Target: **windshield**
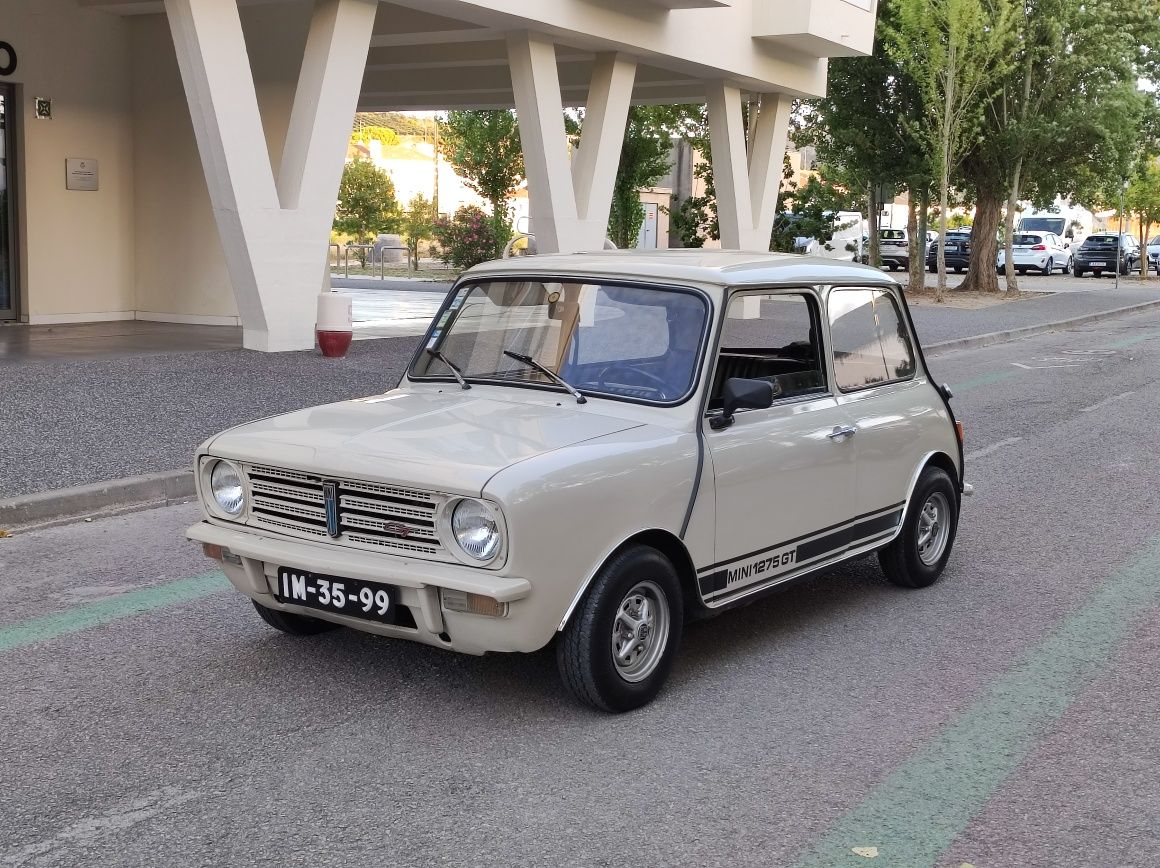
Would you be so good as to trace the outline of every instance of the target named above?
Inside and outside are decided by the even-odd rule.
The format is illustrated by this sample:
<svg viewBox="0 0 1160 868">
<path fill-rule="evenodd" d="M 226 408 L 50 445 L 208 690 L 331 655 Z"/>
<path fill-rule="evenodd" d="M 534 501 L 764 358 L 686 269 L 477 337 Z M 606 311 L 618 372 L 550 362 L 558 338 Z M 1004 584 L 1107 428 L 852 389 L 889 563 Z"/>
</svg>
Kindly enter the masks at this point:
<svg viewBox="0 0 1160 868">
<path fill-rule="evenodd" d="M 487 281 L 459 286 L 432 332 L 424 349 L 438 351 L 469 382 L 521 383 L 558 391 L 563 388 L 542 372 L 505 352 L 532 359 L 583 393 L 650 402 L 669 403 L 684 399 L 692 390 L 706 330 L 708 309 L 704 298 L 692 291 L 583 282 Z M 446 364 L 430 352 L 419 353 L 410 370 L 411 378 L 453 378 Z"/>
<path fill-rule="evenodd" d="M 1028 231 L 1033 230 L 1046 231 L 1058 235 L 1062 235 L 1064 231 L 1066 222 L 1065 218 L 1061 217 L 1030 217 L 1021 219 L 1019 226 L 1020 230 Z"/>
</svg>

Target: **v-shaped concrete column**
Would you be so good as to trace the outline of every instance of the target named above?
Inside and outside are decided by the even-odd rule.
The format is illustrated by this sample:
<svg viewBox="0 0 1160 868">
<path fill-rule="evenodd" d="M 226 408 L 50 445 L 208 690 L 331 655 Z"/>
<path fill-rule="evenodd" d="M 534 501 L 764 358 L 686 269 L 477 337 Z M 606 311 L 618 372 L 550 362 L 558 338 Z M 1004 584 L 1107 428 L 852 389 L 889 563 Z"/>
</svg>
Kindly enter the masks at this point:
<svg viewBox="0 0 1160 868">
<path fill-rule="evenodd" d="M 741 109 L 741 92 L 736 86 L 719 81 L 707 83 L 707 90 L 713 175 L 722 248 L 759 251 L 768 251 L 776 212 L 783 164 L 786 148 L 791 97 L 776 93 L 763 94 L 748 152 L 746 148 L 746 131 Z"/>
<path fill-rule="evenodd" d="M 595 58 L 579 148 L 569 167 L 560 85 L 554 45 L 549 39 L 522 31 L 508 35 L 508 52 L 521 140 L 527 174 L 530 215 L 538 253 L 602 250 L 606 234 L 615 177 L 623 142 L 636 68 L 636 61 L 615 53 L 600 54 Z"/>
<path fill-rule="evenodd" d="M 236 0 L 164 0 L 212 204 L 243 326 L 244 347 L 267 351 L 311 349 L 318 291 L 325 288 L 329 233 L 377 7 L 377 0 L 317 0 L 314 10 L 277 178 L 271 165 Z"/>
</svg>

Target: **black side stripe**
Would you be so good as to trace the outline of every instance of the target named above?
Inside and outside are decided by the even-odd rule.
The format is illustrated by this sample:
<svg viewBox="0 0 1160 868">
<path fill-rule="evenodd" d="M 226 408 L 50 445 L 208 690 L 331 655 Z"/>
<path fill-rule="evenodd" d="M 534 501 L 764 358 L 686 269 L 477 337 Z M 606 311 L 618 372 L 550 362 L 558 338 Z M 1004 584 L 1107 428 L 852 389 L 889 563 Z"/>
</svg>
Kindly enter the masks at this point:
<svg viewBox="0 0 1160 868">
<path fill-rule="evenodd" d="M 852 518 L 818 530 L 744 554 L 721 561 L 699 569 L 697 573 L 705 573 L 735 562 L 747 560 L 767 552 L 783 548 L 811 537 L 837 529 L 869 517 L 878 515 L 888 510 L 893 512 L 904 505 L 905 501 L 859 515 Z"/>
<path fill-rule="evenodd" d="M 900 524 L 902 517 L 902 509 L 841 529 L 835 532 L 799 545 L 792 562 L 793 568 L 782 572 L 789 574 L 815 560 L 823 560 L 827 557 L 852 548 L 858 543 L 866 543 L 885 536 Z M 729 570 L 723 569 L 700 577 L 698 581 L 702 598 L 706 599 L 725 590 L 728 584 Z M 773 548 L 792 545 L 792 541 Z M 776 575 L 771 572 L 770 579 Z"/>
</svg>

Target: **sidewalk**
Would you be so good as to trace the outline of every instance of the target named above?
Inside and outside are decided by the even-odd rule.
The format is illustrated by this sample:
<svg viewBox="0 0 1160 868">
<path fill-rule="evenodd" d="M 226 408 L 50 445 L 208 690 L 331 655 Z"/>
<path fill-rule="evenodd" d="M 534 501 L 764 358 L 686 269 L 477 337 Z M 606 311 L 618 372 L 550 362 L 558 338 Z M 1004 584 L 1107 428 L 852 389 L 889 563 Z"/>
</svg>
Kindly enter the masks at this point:
<svg viewBox="0 0 1160 868">
<path fill-rule="evenodd" d="M 402 332 L 401 336 L 356 341 L 346 359 L 326 359 L 314 352 L 263 354 L 238 349 L 238 329 L 130 323 L 46 329 L 39 334 L 20 326 L 0 328 L 0 392 L 3 396 L 0 424 L 3 459 L 0 463 L 0 499 L 189 467 L 198 442 L 231 425 L 302 407 L 378 393 L 396 385 L 440 294 L 407 292 L 414 306 L 401 311 L 381 295 L 378 309 L 371 299 L 356 300 L 356 317 L 363 316 L 359 337 L 369 337 L 377 330 Z M 1044 324 L 1160 299 L 1160 284 L 1114 290 L 1108 280 L 1088 291 L 1055 293 L 972 311 L 925 304 L 912 308 L 917 329 L 925 345 L 1019 327 Z M 77 330 L 76 340 L 66 340 L 69 328 Z"/>
</svg>

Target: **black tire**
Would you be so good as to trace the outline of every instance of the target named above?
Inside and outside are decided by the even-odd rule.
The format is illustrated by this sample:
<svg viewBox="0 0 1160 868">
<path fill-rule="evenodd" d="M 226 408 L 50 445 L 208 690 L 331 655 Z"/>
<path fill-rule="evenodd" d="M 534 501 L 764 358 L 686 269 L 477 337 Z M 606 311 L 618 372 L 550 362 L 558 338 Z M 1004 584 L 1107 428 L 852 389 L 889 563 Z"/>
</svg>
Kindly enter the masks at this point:
<svg viewBox="0 0 1160 868">
<path fill-rule="evenodd" d="M 1103 271 L 1100 269 L 1095 269 L 1093 273 L 1096 278 L 1098 278 L 1102 276 Z"/>
<path fill-rule="evenodd" d="M 897 586 L 908 588 L 922 588 L 931 585 L 940 577 L 951 554 L 957 529 L 959 502 L 954 484 L 946 472 L 939 468 L 928 466 L 920 476 L 903 519 L 903 526 L 898 536 L 887 546 L 879 551 L 879 561 L 887 579 Z M 940 508 L 945 510 L 946 535 L 938 559 L 926 564 L 919 553 L 919 534 L 924 508 L 938 495 L 942 498 Z"/>
<path fill-rule="evenodd" d="M 1026 268 L 1018 268 L 1017 266 L 1016 270 L 1018 275 L 1021 276 L 1025 276 L 1027 272 Z"/>
<path fill-rule="evenodd" d="M 1074 276 L 1078 278 L 1083 276 L 1085 272 L 1083 268 L 1077 264 L 1073 266 L 1073 272 Z"/>
<path fill-rule="evenodd" d="M 933 264 L 928 266 L 928 269 L 930 273 L 937 273 L 937 264 Z"/>
<path fill-rule="evenodd" d="M 302 636 L 313 635 L 337 629 L 340 625 L 319 619 L 287 612 L 278 611 L 264 606 L 253 600 L 254 606 L 259 615 L 267 624 L 284 633 L 291 635 Z"/>
<path fill-rule="evenodd" d="M 684 616 L 681 584 L 674 567 L 666 557 L 650 546 L 634 546 L 617 553 L 597 574 L 583 601 L 565 628 L 557 645 L 557 661 L 562 680 L 577 699 L 596 708 L 613 713 L 625 712 L 647 704 L 657 695 L 667 678 L 680 643 Z M 630 594 L 644 582 L 650 583 L 664 595 L 668 610 L 662 646 L 646 675 L 638 681 L 628 680 L 619 670 L 613 654 L 613 634 L 622 605 L 628 601 Z M 642 656 L 649 657 L 647 649 Z"/>
<path fill-rule="evenodd" d="M 897 269 L 897 265 L 893 262 L 888 262 L 887 265 L 889 271 L 894 273 Z"/>
<path fill-rule="evenodd" d="M 1054 269 L 1054 262 L 1053 258 L 1049 258 L 1041 272 L 1045 276 L 1049 276 L 1053 273 Z"/>
</svg>

